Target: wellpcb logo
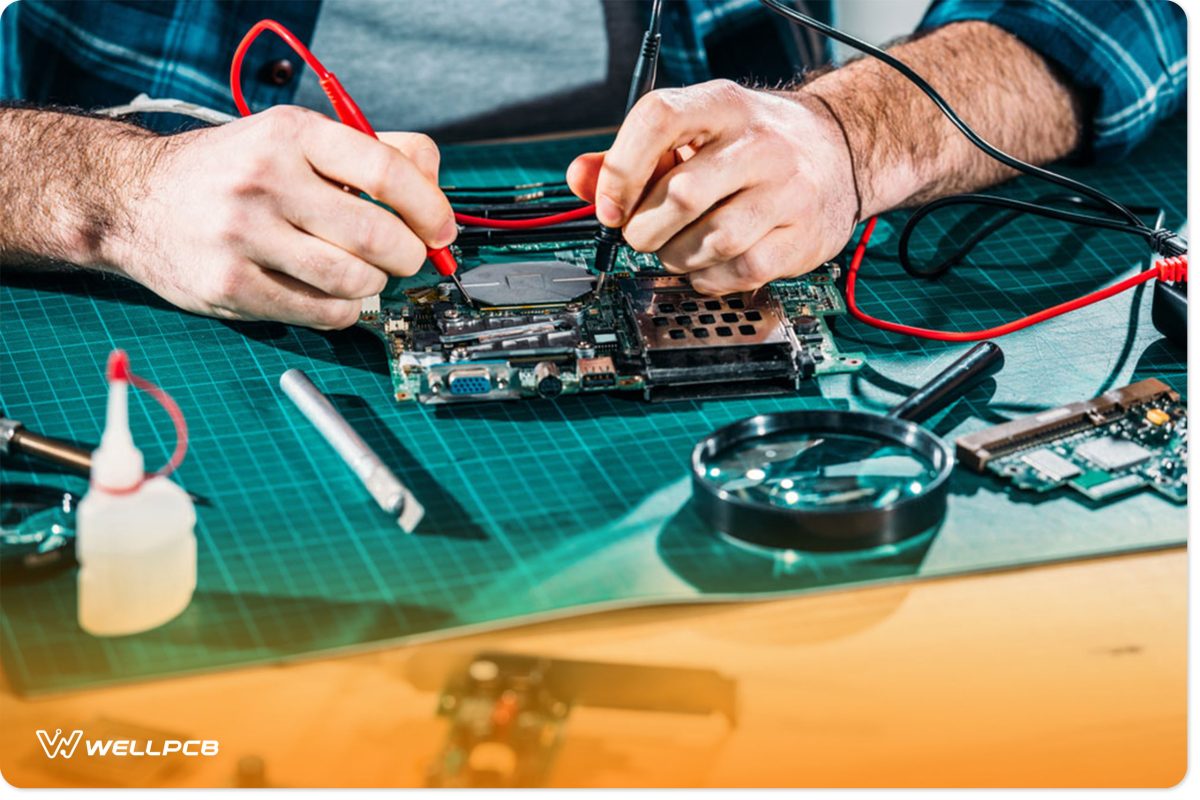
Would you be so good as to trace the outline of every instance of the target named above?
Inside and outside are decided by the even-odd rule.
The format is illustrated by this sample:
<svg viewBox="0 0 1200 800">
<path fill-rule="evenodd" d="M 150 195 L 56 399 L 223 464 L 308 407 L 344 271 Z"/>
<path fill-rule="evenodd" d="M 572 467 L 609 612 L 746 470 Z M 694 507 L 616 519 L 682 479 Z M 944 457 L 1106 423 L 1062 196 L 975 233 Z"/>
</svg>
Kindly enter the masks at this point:
<svg viewBox="0 0 1200 800">
<path fill-rule="evenodd" d="M 36 735 L 47 757 L 53 759 L 59 757 L 68 759 L 73 756 L 80 742 L 84 741 L 86 756 L 151 757 L 160 757 L 178 754 L 190 757 L 212 757 L 218 755 L 220 743 L 216 740 L 181 739 L 141 740 L 116 738 L 98 739 L 83 739 L 84 731 L 76 729 L 66 736 L 60 728 L 52 734 L 45 730 L 38 729 Z"/>
<path fill-rule="evenodd" d="M 39 729 L 36 733 L 47 757 L 52 759 L 57 757 L 70 758 L 74 753 L 77 746 L 83 735 L 83 730 L 75 729 L 69 736 L 64 736 L 61 729 L 57 729 L 52 737 L 46 730 Z"/>
</svg>

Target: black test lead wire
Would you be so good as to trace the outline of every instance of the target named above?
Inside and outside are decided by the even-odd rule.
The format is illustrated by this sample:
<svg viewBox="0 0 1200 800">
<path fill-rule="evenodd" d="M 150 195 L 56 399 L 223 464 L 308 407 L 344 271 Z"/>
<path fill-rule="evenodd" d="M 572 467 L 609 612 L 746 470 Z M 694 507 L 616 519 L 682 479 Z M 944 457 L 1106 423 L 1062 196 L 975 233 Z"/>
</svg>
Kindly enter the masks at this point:
<svg viewBox="0 0 1200 800">
<path fill-rule="evenodd" d="M 624 116 L 628 115 L 638 100 L 654 88 L 661 38 L 660 30 L 662 0 L 654 0 L 647 29 L 644 34 L 640 52 L 633 71 Z M 614 270 L 619 249 L 624 242 L 621 229 L 602 225 L 595 238 L 596 246 L 594 265 L 599 274 L 594 290 L 597 294 L 602 290 L 608 273 Z"/>
<path fill-rule="evenodd" d="M 759 0 L 771 11 L 795 23 L 818 32 L 881 61 L 897 71 L 922 91 L 972 144 L 995 160 L 1023 174 L 1067 189 L 1092 202 L 1068 201 L 1086 207 L 1091 207 L 1107 217 L 1070 211 L 1039 203 L 979 193 L 967 193 L 940 198 L 920 207 L 910 216 L 901 233 L 898 245 L 900 263 L 907 273 L 916 277 L 934 277 L 945 269 L 920 270 L 913 266 L 908 255 L 908 243 L 916 225 L 935 209 L 955 204 L 994 205 L 1018 213 L 1028 213 L 1080 225 L 1110 229 L 1139 236 L 1147 240 L 1156 253 L 1168 257 L 1183 255 L 1188 249 L 1186 239 L 1173 231 L 1160 227 L 1149 227 L 1128 207 L 1096 188 L 1041 167 L 1026 163 L 990 144 L 964 122 L 947 102 L 927 81 L 901 60 L 881 49 L 789 7 L 779 0 Z M 976 236 L 972 246 L 982 238 Z"/>
</svg>

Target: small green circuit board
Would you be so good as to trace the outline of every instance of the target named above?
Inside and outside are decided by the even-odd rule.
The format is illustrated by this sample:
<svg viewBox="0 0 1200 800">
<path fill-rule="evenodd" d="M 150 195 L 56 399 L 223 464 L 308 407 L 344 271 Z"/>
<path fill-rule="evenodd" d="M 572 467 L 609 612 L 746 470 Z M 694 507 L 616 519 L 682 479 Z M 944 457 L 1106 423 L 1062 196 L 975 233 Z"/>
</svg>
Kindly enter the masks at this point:
<svg viewBox="0 0 1200 800">
<path fill-rule="evenodd" d="M 862 354 L 839 351 L 827 321 L 847 310 L 836 284 L 838 266 L 829 263 L 803 277 L 776 281 L 767 287 L 717 298 L 697 294 L 683 277 L 665 272 L 655 256 L 622 248 L 615 270 L 597 291 L 591 267 L 592 243 L 545 242 L 481 247 L 460 254 L 460 278 L 474 302 L 467 302 L 451 281 L 390 287 L 381 297 L 379 308 L 365 311 L 360 323 L 378 335 L 387 347 L 396 400 L 436 404 L 544 397 L 596 392 L 638 392 L 648 401 L 788 393 L 818 375 L 857 371 L 865 363 Z"/>
<path fill-rule="evenodd" d="M 1187 408 L 1178 395 L 1159 381 L 1152 379 L 1105 394 L 1093 401 L 1061 407 L 958 440 L 959 461 L 995 475 L 1021 489 L 1044 493 L 1065 486 L 1096 502 L 1106 501 L 1146 487 L 1179 504 L 1187 501 Z"/>
</svg>

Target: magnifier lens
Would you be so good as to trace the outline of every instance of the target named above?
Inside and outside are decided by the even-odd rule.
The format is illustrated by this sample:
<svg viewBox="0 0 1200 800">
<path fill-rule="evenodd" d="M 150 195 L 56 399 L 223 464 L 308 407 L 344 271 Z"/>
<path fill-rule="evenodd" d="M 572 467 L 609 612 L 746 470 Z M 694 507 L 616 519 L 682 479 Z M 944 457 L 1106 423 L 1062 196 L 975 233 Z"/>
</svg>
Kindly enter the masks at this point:
<svg viewBox="0 0 1200 800">
<path fill-rule="evenodd" d="M 836 431 L 782 431 L 772 435 L 744 440 L 703 458 L 701 466 L 708 481 L 729 495 L 747 502 L 794 510 L 835 511 L 885 507 L 925 491 L 937 479 L 938 471 L 928 458 L 892 440 L 861 434 Z"/>
</svg>

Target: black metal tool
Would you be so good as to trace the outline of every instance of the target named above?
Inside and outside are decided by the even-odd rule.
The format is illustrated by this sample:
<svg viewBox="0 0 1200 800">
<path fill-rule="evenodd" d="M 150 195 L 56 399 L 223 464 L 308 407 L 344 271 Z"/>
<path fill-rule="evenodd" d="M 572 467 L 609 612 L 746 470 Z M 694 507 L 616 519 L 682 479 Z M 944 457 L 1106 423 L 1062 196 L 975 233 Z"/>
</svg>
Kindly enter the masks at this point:
<svg viewBox="0 0 1200 800">
<path fill-rule="evenodd" d="M 28 430 L 21 422 L 0 416 L 0 455 L 21 454 L 34 459 L 58 465 L 76 472 L 87 474 L 90 470 L 91 450 L 75 443 L 47 436 Z"/>
<path fill-rule="evenodd" d="M 762 547 L 816 551 L 854 550 L 894 543 L 936 527 L 945 515 L 948 480 L 955 464 L 952 445 L 916 424 L 1003 366 L 1003 353 L 995 343 L 983 341 L 885 415 L 840 410 L 783 412 L 753 416 L 724 427 L 701 440 L 693 450 L 691 464 L 694 502 L 700 514 L 718 531 L 741 541 Z"/>
<path fill-rule="evenodd" d="M 96 446 L 80 444 L 39 434 L 28 429 L 20 422 L 0 415 L 0 456 L 20 455 L 35 461 L 57 466 L 85 477 L 90 476 L 92 452 Z M 196 505 L 207 507 L 212 505 L 211 501 L 203 496 L 188 491 L 189 496 Z"/>
<path fill-rule="evenodd" d="M 625 110 L 626 117 L 640 98 L 654 88 L 660 44 L 661 10 L 662 0 L 655 0 L 652 7 L 648 27 L 644 34 L 640 52 L 633 72 Z M 595 289 L 597 293 L 601 290 L 608 274 L 614 270 L 619 249 L 624 242 L 621 229 L 602 225 L 596 236 L 595 268 L 599 274 Z"/>
</svg>

